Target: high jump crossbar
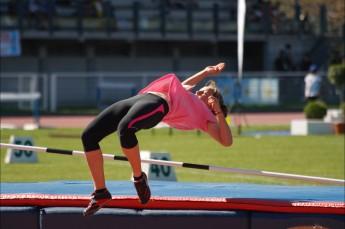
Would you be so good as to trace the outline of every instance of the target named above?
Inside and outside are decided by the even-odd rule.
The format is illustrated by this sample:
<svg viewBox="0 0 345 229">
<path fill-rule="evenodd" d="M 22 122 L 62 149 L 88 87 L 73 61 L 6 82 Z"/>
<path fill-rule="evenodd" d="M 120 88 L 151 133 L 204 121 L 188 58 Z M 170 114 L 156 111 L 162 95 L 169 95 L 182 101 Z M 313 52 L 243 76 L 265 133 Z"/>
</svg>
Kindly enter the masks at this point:
<svg viewBox="0 0 345 229">
<path fill-rule="evenodd" d="M 294 174 L 274 172 L 267 171 L 253 170 L 234 168 L 222 167 L 209 165 L 189 163 L 184 162 L 170 161 L 151 159 L 142 159 L 141 162 L 144 163 L 160 165 L 164 166 L 181 167 L 195 169 L 214 171 L 247 175 L 268 177 L 289 179 L 298 180 L 328 184 L 339 185 L 345 185 L 345 180 L 330 178 L 321 177 L 309 176 Z M 8 148 L 20 150 L 51 153 L 67 155 L 78 156 L 84 156 L 85 152 L 82 151 L 72 150 L 57 149 L 44 147 L 13 144 L 4 143 L 0 143 L 0 148 Z M 120 156 L 109 154 L 102 154 L 103 158 L 108 160 L 127 161 L 129 160 L 124 156 Z"/>
</svg>

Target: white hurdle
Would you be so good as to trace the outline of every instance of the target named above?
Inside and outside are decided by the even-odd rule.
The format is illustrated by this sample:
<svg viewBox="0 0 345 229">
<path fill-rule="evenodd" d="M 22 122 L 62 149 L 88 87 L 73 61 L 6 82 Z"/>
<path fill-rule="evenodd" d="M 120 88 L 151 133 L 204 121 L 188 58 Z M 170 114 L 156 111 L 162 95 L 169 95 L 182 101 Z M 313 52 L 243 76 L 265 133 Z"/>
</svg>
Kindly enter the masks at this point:
<svg viewBox="0 0 345 229">
<path fill-rule="evenodd" d="M 152 164 L 167 166 L 180 167 L 205 170 L 222 172 L 255 176 L 270 177 L 283 179 L 302 180 L 300 181 L 314 182 L 326 184 L 341 185 L 345 185 L 345 180 L 330 178 L 312 176 L 308 176 L 295 174 L 284 173 L 265 171 L 234 168 L 221 167 L 217 166 L 198 164 L 182 162 L 170 161 L 159 160 L 149 159 L 142 159 L 142 162 Z M 0 143 L 0 148 L 8 148 L 29 151 L 41 152 L 63 154 L 67 155 L 84 156 L 85 152 L 81 151 L 71 150 L 56 149 L 44 147 L 34 146 L 18 145 L 16 144 Z M 114 160 L 127 161 L 127 158 L 123 156 L 118 156 L 110 154 L 103 154 L 103 159 Z"/>
<path fill-rule="evenodd" d="M 39 115 L 40 104 L 39 102 L 41 98 L 41 93 L 37 92 L 21 93 L 5 92 L 1 92 L 0 95 L 0 101 L 3 102 L 32 102 L 32 111 L 35 123 L 35 124 L 39 125 L 40 113 Z"/>
</svg>

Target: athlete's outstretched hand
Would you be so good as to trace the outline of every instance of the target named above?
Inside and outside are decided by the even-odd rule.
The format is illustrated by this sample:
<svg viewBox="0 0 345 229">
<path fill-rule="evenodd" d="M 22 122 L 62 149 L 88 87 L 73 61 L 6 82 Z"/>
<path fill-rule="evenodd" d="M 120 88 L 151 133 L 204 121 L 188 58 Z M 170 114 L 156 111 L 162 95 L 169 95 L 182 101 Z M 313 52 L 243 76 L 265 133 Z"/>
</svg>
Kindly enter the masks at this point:
<svg viewBox="0 0 345 229">
<path fill-rule="evenodd" d="M 222 112 L 221 108 L 220 107 L 219 101 L 216 97 L 212 96 L 210 96 L 208 97 L 207 106 L 211 109 L 212 113 L 216 114 L 217 113 Z"/>
<path fill-rule="evenodd" d="M 207 66 L 204 70 L 209 76 L 216 75 L 220 73 L 225 67 L 225 63 L 220 63 L 214 66 Z"/>
<path fill-rule="evenodd" d="M 187 79 L 182 82 L 183 85 L 187 85 L 193 87 L 203 80 L 207 77 L 210 76 L 214 76 L 220 73 L 225 67 L 225 63 L 220 63 L 214 66 L 208 66 L 199 72 L 194 74 L 193 75 L 188 77 Z"/>
</svg>

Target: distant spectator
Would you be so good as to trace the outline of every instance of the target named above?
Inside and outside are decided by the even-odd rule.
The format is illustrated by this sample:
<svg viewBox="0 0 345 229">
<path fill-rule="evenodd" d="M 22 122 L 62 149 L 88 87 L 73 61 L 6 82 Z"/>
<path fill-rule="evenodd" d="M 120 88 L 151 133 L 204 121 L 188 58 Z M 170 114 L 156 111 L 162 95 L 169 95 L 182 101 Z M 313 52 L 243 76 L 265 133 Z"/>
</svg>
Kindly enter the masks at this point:
<svg viewBox="0 0 345 229">
<path fill-rule="evenodd" d="M 281 12 L 280 11 L 280 2 L 275 2 L 274 4 L 270 3 L 270 12 L 272 27 L 272 31 L 273 33 L 277 33 L 278 32 L 280 17 Z"/>
<path fill-rule="evenodd" d="M 306 101 L 314 101 L 318 99 L 319 99 L 320 95 L 321 83 L 321 77 L 318 73 L 317 75 L 318 70 L 318 66 L 314 64 L 312 64 L 309 69 L 309 71 L 304 80 L 305 82 L 305 97 Z"/>
<path fill-rule="evenodd" d="M 47 24 L 49 13 L 49 4 L 47 1 L 39 0 L 30 0 L 28 1 L 29 21 L 29 26 L 38 29 L 45 29 L 49 26 Z"/>
<path fill-rule="evenodd" d="M 263 17 L 263 13 L 262 6 L 257 3 L 258 4 L 254 4 L 250 9 L 251 13 L 249 14 L 249 18 L 251 22 L 261 22 L 261 21 Z"/>
<path fill-rule="evenodd" d="M 304 14 L 300 15 L 300 18 L 299 19 L 302 32 L 306 33 L 310 33 L 311 31 L 311 25 L 309 19 L 309 13 L 307 12 Z"/>
<path fill-rule="evenodd" d="M 312 62 L 310 57 L 309 54 L 304 54 L 304 55 L 301 61 L 300 66 L 300 70 L 303 71 L 308 71 L 310 66 L 311 66 Z"/>
<path fill-rule="evenodd" d="M 284 50 L 280 50 L 280 51 L 274 62 L 274 70 L 279 71 L 286 71 L 287 69 L 287 67 L 285 61 L 285 55 Z"/>
<path fill-rule="evenodd" d="M 103 1 L 101 0 L 94 0 L 93 3 L 96 13 L 96 14 L 98 17 L 102 17 L 103 15 L 103 10 L 104 12 L 103 5 Z"/>
<path fill-rule="evenodd" d="M 278 71 L 291 71 L 295 70 L 295 67 L 293 63 L 292 53 L 292 49 L 290 44 L 286 44 L 284 48 L 285 49 L 281 49 L 277 57 L 274 62 L 274 69 Z"/>
<path fill-rule="evenodd" d="M 292 47 L 288 42 L 285 46 L 284 53 L 285 51 L 285 63 L 287 66 L 287 70 L 290 71 L 295 70 L 295 68 L 293 58 L 292 51 Z"/>
</svg>

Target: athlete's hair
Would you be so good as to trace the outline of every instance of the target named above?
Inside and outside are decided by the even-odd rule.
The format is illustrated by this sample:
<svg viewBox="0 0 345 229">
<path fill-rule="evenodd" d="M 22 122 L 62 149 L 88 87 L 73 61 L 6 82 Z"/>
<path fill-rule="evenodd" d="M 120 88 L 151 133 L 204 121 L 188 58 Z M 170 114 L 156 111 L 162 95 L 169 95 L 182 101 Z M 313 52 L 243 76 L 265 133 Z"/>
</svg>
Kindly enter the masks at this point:
<svg viewBox="0 0 345 229">
<path fill-rule="evenodd" d="M 220 91 L 217 87 L 215 82 L 216 81 L 210 80 L 204 85 L 211 88 L 214 90 L 213 95 L 213 96 L 217 98 L 219 102 L 221 110 L 222 110 L 224 117 L 226 117 L 228 112 L 228 108 L 227 107 L 224 103 L 224 100 L 222 95 Z"/>
</svg>

